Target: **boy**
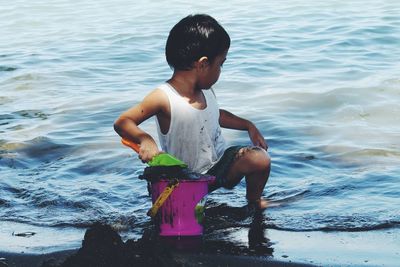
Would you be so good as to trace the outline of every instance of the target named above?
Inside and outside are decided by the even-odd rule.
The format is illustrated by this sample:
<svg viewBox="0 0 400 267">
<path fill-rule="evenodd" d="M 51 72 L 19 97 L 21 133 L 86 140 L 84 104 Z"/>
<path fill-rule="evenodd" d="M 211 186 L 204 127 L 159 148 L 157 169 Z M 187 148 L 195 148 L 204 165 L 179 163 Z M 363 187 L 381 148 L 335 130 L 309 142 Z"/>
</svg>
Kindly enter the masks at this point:
<svg viewBox="0 0 400 267">
<path fill-rule="evenodd" d="M 140 145 L 139 157 L 143 162 L 147 162 L 160 152 L 154 139 L 147 133 L 140 129 L 138 125 L 152 116 L 156 116 L 157 129 L 162 150 L 173 155 L 185 162 L 192 171 L 209 174 L 216 176 L 216 183 L 210 187 L 210 192 L 220 187 L 233 188 L 245 175 L 246 179 L 246 196 L 249 203 L 260 209 L 266 208 L 267 202 L 261 198 L 262 193 L 270 172 L 270 159 L 266 151 L 267 145 L 262 135 L 253 123 L 218 107 L 215 95 L 211 87 L 218 79 L 230 45 L 230 37 L 221 25 L 213 18 L 207 15 L 199 14 L 185 17 L 172 28 L 166 43 L 166 60 L 174 72 L 169 80 L 151 92 L 137 105 L 122 113 L 115 123 L 114 128 L 119 135 Z M 254 146 L 237 146 L 226 149 L 220 127 L 247 131 Z"/>
</svg>

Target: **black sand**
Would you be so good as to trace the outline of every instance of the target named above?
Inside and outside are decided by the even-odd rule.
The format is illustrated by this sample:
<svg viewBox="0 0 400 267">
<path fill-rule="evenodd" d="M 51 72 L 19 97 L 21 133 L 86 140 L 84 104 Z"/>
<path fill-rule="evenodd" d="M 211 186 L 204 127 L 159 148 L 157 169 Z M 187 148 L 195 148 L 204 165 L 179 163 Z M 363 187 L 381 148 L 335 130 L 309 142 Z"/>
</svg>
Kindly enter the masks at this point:
<svg viewBox="0 0 400 267">
<path fill-rule="evenodd" d="M 150 231 L 138 240 L 128 240 L 124 243 L 119 234 L 107 225 L 96 224 L 87 230 L 84 237 L 81 248 L 77 250 L 62 251 L 48 254 L 0 253 L 0 267 L 73 267 L 119 267 L 142 266 L 312 266 L 310 265 L 278 261 L 274 260 L 270 255 L 268 249 L 258 250 L 249 250 L 248 248 L 240 247 L 225 242 L 211 241 L 205 241 L 200 238 L 183 238 L 179 239 L 173 238 L 169 239 L 161 238 L 154 234 L 154 231 Z"/>
</svg>

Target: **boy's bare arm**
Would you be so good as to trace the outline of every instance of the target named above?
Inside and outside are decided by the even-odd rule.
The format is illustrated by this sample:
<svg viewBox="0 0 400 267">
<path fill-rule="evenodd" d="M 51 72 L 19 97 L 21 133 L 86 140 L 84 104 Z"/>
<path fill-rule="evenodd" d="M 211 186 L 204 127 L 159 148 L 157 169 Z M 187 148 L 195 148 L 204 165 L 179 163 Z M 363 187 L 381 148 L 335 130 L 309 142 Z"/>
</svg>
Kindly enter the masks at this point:
<svg viewBox="0 0 400 267">
<path fill-rule="evenodd" d="M 122 137 L 136 143 L 140 144 L 139 158 L 146 162 L 150 160 L 154 156 L 160 152 L 154 139 L 147 133 L 138 127 L 142 122 L 153 116 L 165 111 L 165 95 L 159 90 L 154 90 L 148 95 L 137 105 L 127 110 L 121 114 L 119 118 L 115 121 L 114 126 L 115 131 Z"/>
<path fill-rule="evenodd" d="M 251 121 L 244 119 L 229 112 L 223 109 L 220 109 L 220 115 L 219 122 L 221 127 L 230 129 L 243 130 L 247 130 L 250 138 L 253 144 L 257 146 L 259 146 L 265 149 L 269 148 L 268 147 L 266 142 L 264 138 L 260 132 L 257 128 Z"/>
</svg>

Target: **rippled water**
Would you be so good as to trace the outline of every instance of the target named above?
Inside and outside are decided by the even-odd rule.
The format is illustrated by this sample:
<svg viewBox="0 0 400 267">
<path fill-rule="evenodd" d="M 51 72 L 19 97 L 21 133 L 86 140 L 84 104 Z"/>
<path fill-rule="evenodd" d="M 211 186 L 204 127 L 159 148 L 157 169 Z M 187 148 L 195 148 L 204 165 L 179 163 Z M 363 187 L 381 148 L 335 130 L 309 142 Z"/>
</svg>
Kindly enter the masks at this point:
<svg viewBox="0 0 400 267">
<path fill-rule="evenodd" d="M 42 227 L 83 228 L 96 221 L 111 223 L 122 231 L 139 236 L 150 223 L 145 214 L 150 204 L 145 184 L 136 178 L 145 167 L 131 151 L 122 146 L 112 128 L 113 122 L 121 112 L 141 100 L 143 96 L 172 74 L 165 61 L 163 49 L 169 29 L 181 18 L 189 13 L 205 12 L 215 16 L 231 35 L 232 45 L 220 79 L 215 88 L 221 106 L 254 121 L 268 141 L 273 162 L 272 173 L 263 195 L 275 205 L 266 212 L 266 228 L 299 231 L 321 230 L 346 231 L 399 228 L 400 182 L 400 4 L 396 1 L 330 1 L 312 4 L 307 1 L 248 1 L 245 9 L 239 1 L 232 1 L 228 9 L 222 2 L 204 1 L 187 6 L 180 1 L 108 1 L 99 0 L 74 3 L 67 1 L 15 1 L 0 5 L 0 221 L 27 224 Z M 243 182 L 232 191 L 220 190 L 209 196 L 210 214 L 229 211 L 223 224 L 225 228 L 249 225 L 248 219 L 230 215 L 245 204 L 245 187 Z M 248 144 L 247 133 L 224 131 L 230 144 Z M 144 129 L 156 135 L 154 121 L 143 124 Z M 211 220 L 210 230 L 221 223 Z"/>
</svg>

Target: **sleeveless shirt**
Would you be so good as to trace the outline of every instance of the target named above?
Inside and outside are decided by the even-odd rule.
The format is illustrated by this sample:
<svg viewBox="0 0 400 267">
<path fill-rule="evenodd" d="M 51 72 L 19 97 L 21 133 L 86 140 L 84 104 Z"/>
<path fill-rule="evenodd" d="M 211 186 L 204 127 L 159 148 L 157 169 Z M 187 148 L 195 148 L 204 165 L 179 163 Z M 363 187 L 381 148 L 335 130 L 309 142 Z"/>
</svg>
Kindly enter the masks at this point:
<svg viewBox="0 0 400 267">
<path fill-rule="evenodd" d="M 225 150 L 225 141 L 221 133 L 221 129 L 219 123 L 219 109 L 214 92 L 210 89 L 206 90 L 202 90 L 206 101 L 206 108 L 201 110 L 193 107 L 169 84 L 165 83 L 158 87 L 161 90 L 167 95 L 169 101 L 171 116 L 168 132 L 164 135 L 161 130 L 156 116 L 156 121 L 159 139 L 162 150 L 185 162 L 192 171 L 200 173 L 204 173 L 212 167 L 222 156 Z"/>
</svg>

